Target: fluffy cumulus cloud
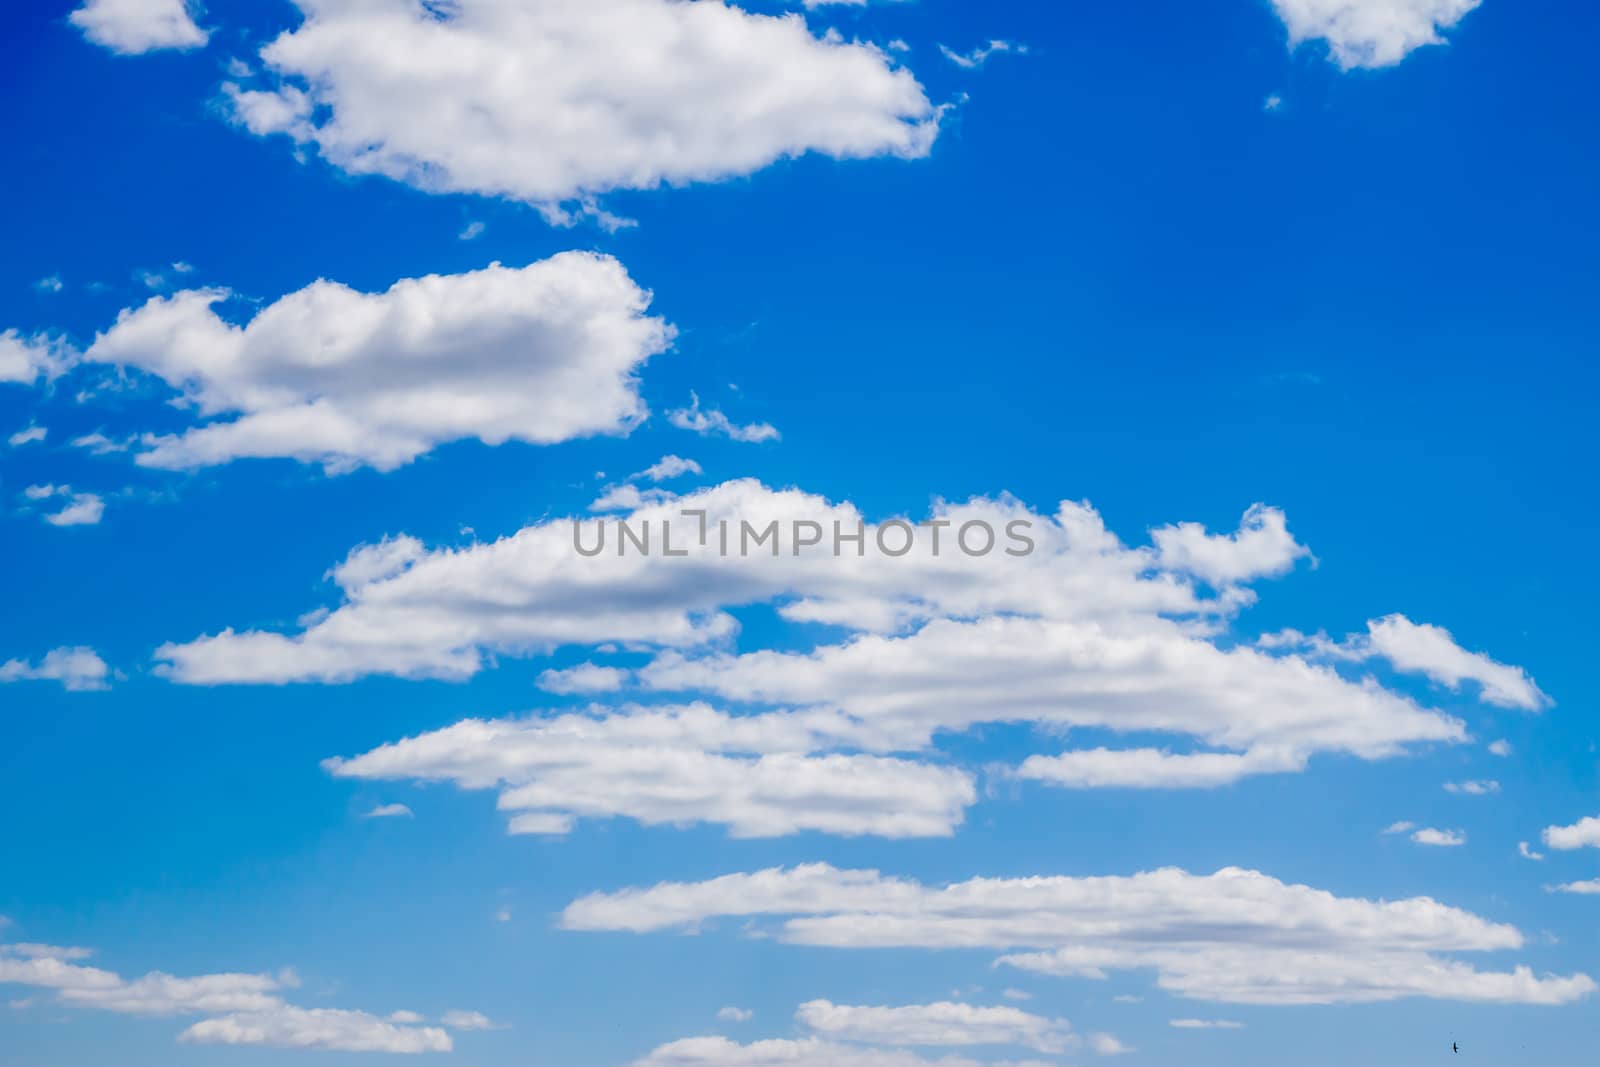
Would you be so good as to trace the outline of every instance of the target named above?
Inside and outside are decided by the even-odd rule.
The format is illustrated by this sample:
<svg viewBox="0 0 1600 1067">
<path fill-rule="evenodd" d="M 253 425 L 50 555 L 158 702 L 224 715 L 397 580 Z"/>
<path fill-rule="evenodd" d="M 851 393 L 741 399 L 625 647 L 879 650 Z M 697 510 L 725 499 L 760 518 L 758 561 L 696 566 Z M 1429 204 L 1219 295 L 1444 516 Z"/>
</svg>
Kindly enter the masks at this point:
<svg viewBox="0 0 1600 1067">
<path fill-rule="evenodd" d="M 677 708 L 626 708 L 612 714 L 576 714 L 541 720 L 469 721 L 379 748 L 354 758 L 328 760 L 327 767 L 335 776 L 358 779 L 448 781 L 467 789 L 499 788 L 499 808 L 509 814 L 512 833 L 556 835 L 567 833 L 577 818 L 627 817 L 651 825 L 714 823 L 738 837 L 771 837 L 805 830 L 892 837 L 948 835 L 977 795 L 969 774 L 948 767 L 866 754 L 812 754 L 831 724 L 796 716 L 730 717 L 702 705 Z"/>
<path fill-rule="evenodd" d="M 343 471 L 362 465 L 391 470 L 450 440 L 475 439 L 494 445 L 513 440 L 544 445 L 590 435 L 626 432 L 646 414 L 635 375 L 646 359 L 666 349 L 672 328 L 646 313 L 649 297 L 611 257 L 570 251 L 519 269 L 497 265 L 464 274 L 403 279 L 382 293 L 366 293 L 322 280 L 264 307 L 242 327 L 223 320 L 215 308 L 228 294 L 220 290 L 186 290 L 125 311 L 82 355 L 86 361 L 138 369 L 168 383 L 202 421 L 182 434 L 143 437 L 137 461 L 153 468 L 190 469 L 250 457 L 287 457 Z"/>
<path fill-rule="evenodd" d="M 35 663 L 20 659 L 13 659 L 0 664 L 0 683 L 27 681 L 55 681 L 70 691 L 100 690 L 107 688 L 111 672 L 104 660 L 92 649 L 85 647 L 61 647 L 50 651 Z"/>
<path fill-rule="evenodd" d="M 795 1018 L 803 1025 L 827 1039 L 888 1046 L 962 1046 L 1017 1045 L 1045 1053 L 1060 1053 L 1075 1043 L 1067 1021 L 1049 1018 L 1006 1006 L 988 1007 L 956 1002 L 944 1002 L 896 1007 L 838 1005 L 822 999 L 800 1005 Z"/>
<path fill-rule="evenodd" d="M 1600 816 L 1585 818 L 1570 826 L 1550 826 L 1543 831 L 1542 838 L 1545 844 L 1550 848 L 1561 851 L 1571 851 L 1587 847 L 1600 849 Z"/>
<path fill-rule="evenodd" d="M 913 75 L 873 45 L 813 34 L 798 14 L 756 14 L 717 0 L 552 0 L 530 5 L 474 0 L 427 6 L 411 0 L 296 0 L 304 21 L 261 49 L 271 84 L 226 86 L 237 121 L 256 134 L 286 134 L 350 173 L 383 175 L 435 191 L 478 193 L 526 201 L 563 221 L 569 207 L 616 189 L 646 189 L 749 174 L 785 157 L 814 152 L 837 158 L 926 155 L 937 133 L 939 113 Z"/>
<path fill-rule="evenodd" d="M 1063 787 L 1215 788 L 1251 775 L 1298 772 L 1320 752 L 1378 759 L 1467 738 L 1463 724 L 1334 661 L 1232 639 L 1233 617 L 1257 595 L 1247 583 L 1278 574 L 1306 555 L 1276 511 L 1253 507 L 1235 533 L 1216 535 L 1186 525 L 1160 529 L 1146 547 L 1124 545 L 1088 505 L 1069 503 L 1046 515 L 1006 497 L 936 505 L 928 519 L 868 523 L 853 506 L 743 480 L 650 500 L 622 519 L 549 520 L 492 543 L 436 550 L 404 535 L 359 548 L 330 572 L 343 603 L 311 613 L 298 632 L 228 631 L 158 649 L 161 671 L 185 684 L 350 680 L 371 674 L 466 679 L 499 655 L 540 655 L 562 646 L 625 647 L 651 655 L 641 667 L 588 662 L 542 673 L 545 690 L 620 697 L 577 714 L 463 723 L 328 763 L 334 774 L 362 779 L 448 781 L 467 789 L 497 789 L 515 832 L 565 834 L 577 818 L 619 816 L 669 824 L 716 823 L 743 837 L 809 830 L 901 836 L 951 833 L 974 796 L 972 775 L 940 758 L 938 738 L 995 722 L 1035 726 L 1044 739 L 1071 728 L 1172 737 L 1174 749 L 1098 747 L 1061 751 L 1058 739 L 1013 769 L 1022 779 Z M 769 603 L 790 623 L 827 622 L 847 634 L 809 651 L 728 651 L 738 628 L 730 609 Z M 653 547 L 647 554 L 622 536 L 622 524 Z M 738 543 L 755 532 L 772 536 L 752 549 Z"/>
<path fill-rule="evenodd" d="M 1002 953 L 999 963 L 1037 973 L 1097 979 L 1116 971 L 1154 970 L 1160 987 L 1176 995 L 1207 1001 L 1265 1004 L 1358 1003 L 1416 997 L 1497 1003 L 1564 1004 L 1589 996 L 1597 987 L 1587 975 L 1540 976 L 1523 966 L 1508 972 L 1479 971 L 1453 954 L 1516 950 L 1524 945 L 1520 931 L 1423 897 L 1392 902 L 1347 898 L 1246 870 L 1228 868 L 1206 876 L 1169 868 L 1125 877 L 980 878 L 940 887 L 865 871 L 810 865 L 586 896 L 566 907 L 561 920 L 566 929 L 645 932 L 694 929 L 721 917 L 746 925 L 773 924 L 772 934 L 786 943 L 843 949 L 986 949 Z"/>
<path fill-rule="evenodd" d="M 70 14 L 69 19 L 89 40 L 118 54 L 131 55 L 166 49 L 186 50 L 203 46 L 208 41 L 209 33 L 194 22 L 187 0 L 87 0 L 84 4 Z"/>
<path fill-rule="evenodd" d="M 1313 40 L 1326 41 L 1332 59 L 1343 69 L 1387 67 L 1398 63 L 1418 47 L 1444 43 L 1443 33 L 1455 27 L 1465 16 L 1479 6 L 1482 0 L 1271 0 L 1288 30 L 1291 47 Z"/>
<path fill-rule="evenodd" d="M 58 337 L 43 334 L 23 335 L 13 328 L 0 333 L 0 383 L 33 384 L 39 380 L 56 378 L 69 367 L 74 357 L 70 347 Z"/>
<path fill-rule="evenodd" d="M 89 954 L 86 950 L 22 944 L 0 946 L 0 983 L 52 991 L 61 1005 L 126 1014 L 157 1017 L 203 1017 L 178 1034 L 181 1042 L 263 1045 L 284 1048 L 403 1053 L 451 1051 L 452 1041 L 446 1029 L 402 1024 L 394 1017 L 384 1019 L 357 1011 L 300 1008 L 286 1002 L 281 994 L 299 984 L 293 972 L 269 974 L 220 973 L 186 978 L 154 972 L 133 980 L 77 962 Z"/>
</svg>

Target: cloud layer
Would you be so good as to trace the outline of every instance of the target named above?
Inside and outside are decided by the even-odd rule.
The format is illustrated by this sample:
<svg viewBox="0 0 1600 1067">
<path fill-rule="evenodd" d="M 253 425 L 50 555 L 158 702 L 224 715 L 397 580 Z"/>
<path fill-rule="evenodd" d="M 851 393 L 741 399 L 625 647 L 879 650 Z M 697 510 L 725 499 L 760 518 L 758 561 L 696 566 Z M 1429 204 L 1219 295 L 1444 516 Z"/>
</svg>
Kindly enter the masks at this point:
<svg viewBox="0 0 1600 1067">
<path fill-rule="evenodd" d="M 1564 1004 L 1589 995 L 1597 986 L 1587 975 L 1537 977 L 1530 969 L 1484 973 L 1446 954 L 1503 951 L 1523 947 L 1519 931 L 1425 898 L 1386 902 L 1341 897 L 1233 867 L 1205 877 L 1170 868 L 1126 877 L 983 879 L 936 887 L 865 871 L 811 865 L 587 896 L 570 904 L 561 917 L 566 929 L 644 932 L 693 929 L 715 918 L 776 922 L 775 935 L 786 943 L 839 948 L 988 949 L 1004 953 L 998 962 L 1042 974 L 1104 979 L 1112 971 L 1154 969 L 1160 987 L 1181 997 L 1234 1003 L 1287 1004 L 1378 1002 L 1416 996 L 1451 1000 L 1538 1004 Z"/>
</svg>

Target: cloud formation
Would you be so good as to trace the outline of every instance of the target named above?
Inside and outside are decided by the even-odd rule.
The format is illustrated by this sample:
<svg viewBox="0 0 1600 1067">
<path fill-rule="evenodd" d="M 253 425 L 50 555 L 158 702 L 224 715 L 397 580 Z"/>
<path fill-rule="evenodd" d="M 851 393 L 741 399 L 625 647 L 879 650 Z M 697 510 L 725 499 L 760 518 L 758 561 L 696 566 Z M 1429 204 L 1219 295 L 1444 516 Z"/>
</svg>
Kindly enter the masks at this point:
<svg viewBox="0 0 1600 1067">
<path fill-rule="evenodd" d="M 85 0 L 84 4 L 69 15 L 69 21 L 80 29 L 89 40 L 118 54 L 134 55 L 165 49 L 186 50 L 204 46 L 209 38 L 209 32 L 196 24 L 185 0 Z"/>
<path fill-rule="evenodd" d="M 573 902 L 561 915 L 565 929 L 644 932 L 695 929 L 716 918 L 777 923 L 772 933 L 785 943 L 832 948 L 988 949 L 1001 952 L 1000 963 L 1042 974 L 1103 978 L 1115 970 L 1154 969 L 1161 989 L 1197 1000 L 1265 1004 L 1358 1003 L 1415 997 L 1500 1003 L 1563 1004 L 1588 996 L 1597 986 L 1587 975 L 1537 977 L 1527 967 L 1508 972 L 1481 972 L 1449 954 L 1514 950 L 1524 945 L 1518 930 L 1424 898 L 1388 902 L 1341 897 L 1301 885 L 1289 885 L 1257 872 L 1228 867 L 1206 877 L 1170 868 L 1123 877 L 979 878 L 945 887 L 818 864 L 590 895 Z"/>
<path fill-rule="evenodd" d="M 108 687 L 110 668 L 93 649 L 79 646 L 57 648 L 48 652 L 35 664 L 22 659 L 13 659 L 0 664 L 0 684 L 23 681 L 56 681 L 69 691 L 101 690 Z"/>
<path fill-rule="evenodd" d="M 335 282 L 318 281 L 263 308 L 241 327 L 223 320 L 214 308 L 230 294 L 216 289 L 183 291 L 123 311 L 83 354 L 86 361 L 136 369 L 162 379 L 203 422 L 179 435 L 144 436 L 136 456 L 140 465 L 188 470 L 248 458 L 284 457 L 343 471 L 364 465 L 391 470 L 444 443 L 471 438 L 494 446 L 512 440 L 543 445 L 591 435 L 625 433 L 646 415 L 635 375 L 646 359 L 667 349 L 673 330 L 646 312 L 649 299 L 614 258 L 571 251 L 517 269 L 495 264 L 479 271 L 400 280 L 383 293 L 362 293 Z"/>
<path fill-rule="evenodd" d="M 814 152 L 840 159 L 926 156 L 937 133 L 939 113 L 913 75 L 872 45 L 812 34 L 801 16 L 756 14 L 713 0 L 549 0 L 533 5 L 464 0 L 433 8 L 407 0 L 296 0 L 305 20 L 261 49 L 273 83 L 267 87 L 225 86 L 238 122 L 257 135 L 285 134 L 351 174 L 379 174 L 435 192 L 469 192 L 527 201 L 555 221 L 571 221 L 566 204 L 597 212 L 593 199 L 614 190 L 689 184 L 750 174 L 781 159 Z"/>
<path fill-rule="evenodd" d="M 1417 48 L 1445 43 L 1443 33 L 1455 27 L 1466 15 L 1478 7 L 1482 0 L 1271 0 L 1288 30 L 1291 48 L 1312 40 L 1326 41 L 1331 58 L 1343 69 L 1378 68 L 1396 65 Z"/>
<path fill-rule="evenodd" d="M 357 1011 L 299 1008 L 284 1001 L 280 993 L 299 984 L 290 970 L 274 974 L 219 973 L 186 978 L 155 972 L 130 981 L 115 973 L 79 963 L 88 951 L 35 945 L 0 945 L 0 985 L 19 985 L 53 991 L 60 1004 L 123 1014 L 159 1017 L 206 1016 L 180 1033 L 178 1041 L 194 1044 L 244 1044 L 288 1048 L 400 1053 L 449 1052 L 453 1044 L 446 1029 L 401 1024 Z"/>
</svg>

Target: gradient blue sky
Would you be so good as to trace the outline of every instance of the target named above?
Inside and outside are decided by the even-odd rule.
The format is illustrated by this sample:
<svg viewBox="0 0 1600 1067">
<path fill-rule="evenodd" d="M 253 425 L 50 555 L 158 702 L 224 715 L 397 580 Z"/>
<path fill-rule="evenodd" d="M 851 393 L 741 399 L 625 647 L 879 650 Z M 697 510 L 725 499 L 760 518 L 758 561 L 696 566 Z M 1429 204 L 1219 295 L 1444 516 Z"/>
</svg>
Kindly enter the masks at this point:
<svg viewBox="0 0 1600 1067">
<path fill-rule="evenodd" d="M 1587 4 L 1486 1 L 1395 62 L 1340 64 L 1325 34 L 1290 48 L 1285 20 L 1314 2 L 1090 4 L 914 2 L 798 8 L 812 35 L 834 28 L 881 72 L 907 70 L 939 118 L 927 151 L 804 152 L 665 187 L 576 191 L 568 226 L 526 197 L 355 173 L 314 144 L 251 134 L 223 85 L 306 85 L 262 70 L 260 49 L 306 17 L 293 3 L 211 1 L 196 17 L 206 43 L 120 55 L 51 0 L 0 13 L 3 168 L 0 332 L 56 364 L 0 382 L 0 680 L 0 945 L 0 976 L 0 1067 L 391 1062 L 383 1053 L 178 1041 L 189 1028 L 242 1014 L 181 1003 L 140 1013 L 74 999 L 29 961 L 141 976 L 268 975 L 282 1003 L 448 1034 L 448 1058 L 476 1066 L 621 1067 L 683 1038 L 727 1036 L 705 1059 L 661 1052 L 650 1064 L 762 1064 L 751 1042 L 809 1040 L 802 1002 L 901 1008 L 955 1001 L 1071 1021 L 1065 1049 L 916 1046 L 900 1056 L 1097 1062 L 1095 1034 L 1115 1034 L 1125 1064 L 1409 1066 L 1447 1056 L 1453 1039 L 1475 1063 L 1579 1063 L 1599 1039 L 1593 996 L 1463 998 L 1445 987 L 1372 1003 L 1246 1003 L 1182 996 L 1148 967 L 1113 967 L 1102 980 L 995 967 L 1004 948 L 827 948 L 785 943 L 776 924 L 706 916 L 694 933 L 564 929 L 562 911 L 583 895 L 818 862 L 941 886 L 970 879 L 1249 870 L 1370 902 L 1425 898 L 1521 932 L 1522 947 L 1438 954 L 1481 971 L 1600 976 L 1599 896 L 1549 891 L 1600 876 L 1593 847 L 1550 848 L 1543 833 L 1599 814 L 1592 653 L 1595 354 L 1597 15 Z M 668 454 L 703 468 L 661 486 L 685 494 L 746 478 L 856 505 L 870 521 L 1008 493 L 1043 517 L 1087 500 L 1126 547 L 1180 522 L 1229 536 L 1253 503 L 1282 510 L 1295 551 L 1238 581 L 1258 597 L 1191 642 L 1224 655 L 1291 627 L 1334 644 L 1274 653 L 1461 723 L 1458 743 L 1416 743 L 1383 758 L 1314 748 L 1302 768 L 1199 788 L 1061 788 L 1011 777 L 1026 757 L 1089 749 L 1227 750 L 1213 735 L 1011 722 L 948 730 L 894 758 L 971 777 L 975 799 L 946 835 L 798 832 L 743 838 L 716 820 L 656 825 L 627 816 L 581 818 L 565 836 L 510 836 L 492 790 L 334 776 L 323 763 L 472 719 L 522 719 L 667 699 L 657 692 L 553 693 L 542 672 L 594 661 L 632 670 L 668 654 L 665 641 L 487 642 L 470 678 L 351 665 L 340 678 L 197 678 L 161 647 L 231 631 L 298 634 L 344 600 L 327 573 L 356 548 L 401 535 L 468 554 L 528 526 L 561 521 Z M 637 370 L 642 424 L 543 445 L 455 434 L 392 469 L 260 457 L 167 470 L 139 462 L 143 437 L 239 417 L 174 402 L 197 388 L 150 373 L 160 351 L 97 360 L 89 346 L 127 310 L 197 287 L 227 288 L 230 323 L 324 278 L 375 294 L 403 279 L 526 266 L 571 249 L 613 256 L 677 336 Z M 737 635 L 681 650 L 691 659 L 827 648 L 855 640 L 854 625 L 794 623 L 774 611 L 807 592 L 794 588 L 716 604 L 739 621 Z M 1367 623 L 1395 615 L 1448 630 L 1466 681 L 1365 651 Z M 748 442 L 673 424 L 692 396 L 736 425 L 775 426 L 778 438 Z M 773 61 L 759 75 L 819 111 L 848 104 Z M 1483 698 L 1485 663 L 1548 696 L 1519 708 Z M 507 388 L 545 389 L 533 372 L 513 328 L 503 354 Z M 651 594 L 698 604 L 706 589 L 665 563 Z M 688 693 L 738 718 L 793 705 L 792 697 L 754 706 L 708 688 Z M 428 27 L 466 16 L 384 0 L 363 6 Z M 594 3 L 629 38 L 657 0 Z M 605 144 L 517 145 L 582 170 Z M 89 649 L 104 667 L 53 681 L 47 655 Z M 685 107 L 723 151 L 716 108 L 686 96 L 638 121 Z M 1432 848 L 1388 827 L 1457 831 L 1464 844 Z M 1357 0 L 1358 15 L 1469 5 Z M 45 520 L 90 495 L 99 521 L 60 525 Z M 428 59 L 364 36 L 404 74 Z M 442 125 L 433 144 L 516 136 Z M 1195 568 L 1155 566 L 1184 585 L 1224 595 Z M 994 39 L 1012 43 L 977 65 L 949 60 Z M 629 71 L 573 52 L 601 84 Z M 493 1028 L 442 1024 L 451 1011 L 481 1012 Z M 628 598 L 627 584 L 597 595 L 595 618 Z M 1241 1029 L 1175 1029 L 1173 1019 L 1227 1020 Z M 384 377 L 381 346 L 353 389 Z M 362 4 L 305 1 L 328 18 Z M 519 92 L 529 114 L 563 105 Z"/>
</svg>

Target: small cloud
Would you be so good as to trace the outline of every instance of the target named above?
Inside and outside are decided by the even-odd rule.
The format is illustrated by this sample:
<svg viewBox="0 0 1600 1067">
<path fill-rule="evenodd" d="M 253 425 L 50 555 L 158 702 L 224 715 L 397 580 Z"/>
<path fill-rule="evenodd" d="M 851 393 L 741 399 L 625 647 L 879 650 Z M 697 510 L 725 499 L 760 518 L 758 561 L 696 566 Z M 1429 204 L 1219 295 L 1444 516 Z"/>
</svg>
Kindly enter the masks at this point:
<svg viewBox="0 0 1600 1067">
<path fill-rule="evenodd" d="M 728 1022 L 741 1023 L 750 1021 L 753 1017 L 753 1011 L 732 1006 L 728 1006 L 718 1010 L 717 1017 L 720 1021 Z"/>
<path fill-rule="evenodd" d="M 510 907 L 501 907 L 495 914 L 494 918 L 496 922 L 505 923 L 510 922 L 513 916 Z"/>
<path fill-rule="evenodd" d="M 1089 1034 L 1087 1039 L 1090 1047 L 1096 1054 L 1104 1056 L 1111 1056 L 1131 1053 L 1137 1050 L 1127 1045 L 1111 1034 L 1102 1032 Z"/>
<path fill-rule="evenodd" d="M 1386 835 L 1403 834 L 1416 829 L 1416 823 L 1404 820 L 1393 823 L 1381 832 Z"/>
<path fill-rule="evenodd" d="M 1447 792 L 1459 795 L 1484 796 L 1499 793 L 1501 789 L 1500 782 L 1492 780 L 1476 780 L 1474 781 L 1452 782 L 1445 783 L 1444 788 Z"/>
<path fill-rule="evenodd" d="M 127 451 L 130 447 L 130 442 L 117 442 L 97 431 L 74 438 L 69 442 L 72 447 L 83 449 L 94 455 L 103 455 Z"/>
<path fill-rule="evenodd" d="M 1283 105 L 1283 100 L 1281 96 L 1276 94 L 1270 94 L 1265 99 L 1263 105 L 1263 110 L 1267 112 L 1275 112 L 1280 110 Z"/>
<path fill-rule="evenodd" d="M 65 286 L 59 275 L 52 275 L 40 279 L 33 284 L 33 288 L 40 293 L 53 294 L 61 292 Z"/>
<path fill-rule="evenodd" d="M 100 496 L 90 493 L 75 493 L 69 485 L 44 484 L 27 486 L 23 491 L 24 498 L 31 502 L 38 503 L 64 497 L 69 501 L 60 511 L 44 516 L 46 522 L 60 527 L 97 524 L 101 520 L 104 509 L 104 502 Z"/>
<path fill-rule="evenodd" d="M 1505 738 L 1491 743 L 1488 747 L 1488 751 L 1492 754 L 1499 757 L 1509 757 L 1513 751 L 1511 744 Z"/>
<path fill-rule="evenodd" d="M 458 239 L 464 241 L 470 241 L 475 239 L 482 235 L 485 231 L 486 227 L 482 221 L 472 220 L 458 233 Z"/>
<path fill-rule="evenodd" d="M 1467 844 L 1467 838 L 1464 832 L 1452 830 L 1441 830 L 1433 828 L 1422 828 L 1415 831 L 1411 836 L 1411 840 L 1418 844 L 1430 847 L 1459 847 Z"/>
<path fill-rule="evenodd" d="M 1005 53 L 1026 54 L 1027 50 L 1026 45 L 1020 45 L 1010 41 L 997 39 L 966 53 L 960 53 L 940 43 L 939 50 L 944 57 L 962 69 L 971 70 L 982 67 L 992 56 Z"/>
<path fill-rule="evenodd" d="M 48 434 L 48 429 L 31 423 L 27 428 L 12 434 L 8 439 L 8 444 L 13 448 L 45 440 Z"/>
<path fill-rule="evenodd" d="M 389 1021 L 403 1025 L 416 1025 L 425 1022 L 425 1018 L 421 1015 L 417 1013 L 409 1011 L 395 1011 L 389 1017 Z"/>
<path fill-rule="evenodd" d="M 1577 882 L 1544 887 L 1547 892 L 1554 893 L 1577 895 L 1600 895 L 1600 879 Z"/>
<path fill-rule="evenodd" d="M 45 521 L 53 526 L 63 527 L 98 524 L 103 517 L 104 507 L 103 499 L 96 494 L 86 493 L 72 493 L 70 502 L 61 511 L 45 516 Z"/>
<path fill-rule="evenodd" d="M 171 263 L 171 268 L 175 273 L 182 274 L 188 274 L 195 272 L 195 267 L 191 264 L 182 260 Z"/>
<path fill-rule="evenodd" d="M 1169 1026 L 1180 1029 L 1212 1029 L 1239 1030 L 1245 1028 L 1243 1023 L 1229 1020 L 1175 1019 L 1169 1021 Z"/>
<path fill-rule="evenodd" d="M 655 464 L 629 477 L 629 481 L 647 479 L 653 482 L 658 482 L 690 474 L 699 475 L 703 473 L 701 466 L 696 461 L 673 455 L 666 455 Z"/>
<path fill-rule="evenodd" d="M 1544 854 L 1534 851 L 1531 847 L 1528 842 L 1524 841 L 1518 843 L 1518 852 L 1523 858 L 1535 861 L 1543 861 L 1545 857 Z"/>
<path fill-rule="evenodd" d="M 725 414 L 718 410 L 701 410 L 699 396 L 691 391 L 691 405 L 687 408 L 670 411 L 667 416 L 673 426 L 698 433 L 703 436 L 721 435 L 737 441 L 756 443 L 780 439 L 779 431 L 769 424 L 757 423 L 741 426 L 733 423 Z"/>
<path fill-rule="evenodd" d="M 539 677 L 538 686 L 545 691 L 561 695 L 615 692 L 622 690 L 630 675 L 628 671 L 616 668 L 605 667 L 590 663 L 585 663 L 570 668 L 545 670 Z"/>
<path fill-rule="evenodd" d="M 1033 999 L 1033 994 L 1022 990 L 1012 988 L 1008 988 L 1002 991 L 1002 996 L 1008 999 L 1020 1001 L 1027 1001 Z"/>
<path fill-rule="evenodd" d="M 472 1011 L 449 1011 L 439 1020 L 444 1026 L 450 1029 L 464 1031 L 476 1031 L 489 1030 L 498 1028 L 489 1018 L 481 1013 Z"/>
<path fill-rule="evenodd" d="M 16 658 L 0 664 L 0 683 L 27 681 L 52 681 L 60 683 L 69 691 L 90 691 L 108 689 L 109 667 L 93 649 L 79 646 L 55 648 L 35 664 Z M 0 921 L 0 929 L 7 925 L 9 921 Z"/>
<path fill-rule="evenodd" d="M 414 818 L 414 812 L 408 806 L 398 803 L 392 803 L 378 806 L 365 814 L 362 818 L 371 819 L 398 818 Z"/>
</svg>

